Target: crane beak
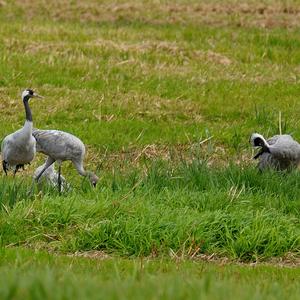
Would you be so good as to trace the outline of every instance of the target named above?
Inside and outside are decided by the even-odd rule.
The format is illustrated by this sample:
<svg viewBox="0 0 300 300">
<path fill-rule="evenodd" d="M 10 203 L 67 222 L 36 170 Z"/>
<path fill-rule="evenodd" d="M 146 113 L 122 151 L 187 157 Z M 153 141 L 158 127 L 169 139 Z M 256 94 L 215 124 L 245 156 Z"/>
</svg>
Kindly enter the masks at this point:
<svg viewBox="0 0 300 300">
<path fill-rule="evenodd" d="M 36 93 L 35 94 L 34 92 L 33 97 L 43 99 L 44 97 Z"/>
</svg>

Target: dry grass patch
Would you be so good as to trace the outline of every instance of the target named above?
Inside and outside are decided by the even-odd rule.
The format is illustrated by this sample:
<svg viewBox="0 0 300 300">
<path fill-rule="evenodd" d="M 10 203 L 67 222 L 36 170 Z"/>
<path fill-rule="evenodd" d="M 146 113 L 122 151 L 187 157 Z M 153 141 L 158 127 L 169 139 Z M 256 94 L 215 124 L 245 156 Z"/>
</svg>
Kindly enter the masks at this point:
<svg viewBox="0 0 300 300">
<path fill-rule="evenodd" d="M 94 0 L 74 2 L 66 1 L 54 1 L 42 2 L 25 0 L 27 1 L 16 1 L 17 5 L 22 8 L 28 18 L 35 16 L 39 13 L 56 20 L 79 20 L 83 22 L 89 21 L 96 22 L 115 22 L 119 20 L 125 20 L 130 22 L 134 20 L 152 24 L 185 24 L 189 23 L 198 24 L 206 24 L 218 26 L 230 25 L 252 27 L 295 27 L 299 26 L 299 8 L 296 1 L 289 2 L 275 1 L 262 3 L 261 1 L 245 1 L 241 2 L 233 1 L 215 1 L 208 3 L 205 1 L 145 1 L 105 1 L 99 2 Z"/>
<path fill-rule="evenodd" d="M 166 161 L 174 163 L 175 165 L 181 162 L 185 162 L 190 163 L 196 159 L 205 160 L 208 166 L 215 167 L 228 166 L 232 162 L 228 160 L 227 152 L 225 147 L 220 145 L 212 145 L 213 141 L 213 137 L 205 138 L 196 143 L 191 143 L 172 145 L 149 144 L 142 147 L 135 147 L 133 146 L 125 148 L 119 151 L 111 151 L 99 150 L 89 147 L 87 158 L 89 165 L 100 170 L 111 170 L 115 168 L 125 170 L 129 167 L 145 168 L 145 161 Z M 236 162 L 242 166 L 249 165 L 253 163 L 251 155 L 248 150 L 243 150 L 243 153 L 237 157 Z M 233 160 L 236 157 L 232 157 Z"/>
<path fill-rule="evenodd" d="M 90 251 L 86 251 L 82 252 L 77 251 L 74 253 L 67 254 L 67 256 L 72 257 L 82 257 L 86 258 L 91 259 L 103 260 L 111 258 L 108 254 L 103 251 L 91 250 Z"/>
</svg>

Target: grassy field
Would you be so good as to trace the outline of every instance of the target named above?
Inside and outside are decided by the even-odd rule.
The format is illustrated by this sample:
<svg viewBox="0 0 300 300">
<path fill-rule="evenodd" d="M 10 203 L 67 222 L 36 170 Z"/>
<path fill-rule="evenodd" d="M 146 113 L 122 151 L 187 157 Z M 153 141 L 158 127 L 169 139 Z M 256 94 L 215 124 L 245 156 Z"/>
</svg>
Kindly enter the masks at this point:
<svg viewBox="0 0 300 300">
<path fill-rule="evenodd" d="M 279 132 L 279 128 L 300 140 L 299 107 L 298 103 L 300 70 L 299 1 L 198 1 L 194 0 L 158 1 L 153 0 L 131 1 L 17 1 L 0 1 L 0 140 L 24 124 L 24 111 L 20 96 L 22 89 L 30 87 L 45 97 L 44 101 L 31 100 L 35 128 L 62 129 L 79 136 L 87 146 L 86 167 L 102 177 L 98 187 L 93 189 L 79 177 L 68 163 L 63 164 L 63 173 L 72 186 L 71 190 L 60 195 L 53 189 L 45 187 L 29 196 L 32 172 L 45 159 L 40 153 L 29 167 L 14 178 L 2 175 L 0 179 L 0 269 L 7 279 L 7 285 L 0 284 L 0 298 L 7 299 L 65 299 L 69 298 L 88 299 L 160 298 L 181 299 L 200 297 L 211 299 L 296 299 L 299 292 L 299 269 L 288 267 L 299 266 L 300 236 L 300 176 L 298 172 L 260 174 L 256 169 L 248 138 L 253 131 L 269 136 Z M 235 265 L 241 263 L 267 262 L 275 265 L 254 267 Z M 283 118 L 279 127 L 279 112 Z"/>
<path fill-rule="evenodd" d="M 123 299 L 208 299 L 298 299 L 300 287 L 299 283 L 300 271 L 293 269 L 285 269 L 268 266 L 250 267 L 232 265 L 228 266 L 209 264 L 199 261 L 195 261 L 151 260 L 146 259 L 134 260 L 119 258 L 94 258 L 54 256 L 41 251 L 37 253 L 22 249 L 17 251 L 10 249 L 1 252 L 0 263 L 1 274 L 6 280 L 6 284 L 0 286 L 1 299 Z"/>
</svg>

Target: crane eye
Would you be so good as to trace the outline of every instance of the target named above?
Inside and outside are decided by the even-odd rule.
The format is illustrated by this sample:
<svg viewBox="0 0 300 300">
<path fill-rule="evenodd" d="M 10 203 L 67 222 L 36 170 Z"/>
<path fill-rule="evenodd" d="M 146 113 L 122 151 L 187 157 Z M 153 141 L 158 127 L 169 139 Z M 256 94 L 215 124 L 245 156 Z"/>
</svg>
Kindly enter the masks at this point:
<svg viewBox="0 0 300 300">
<path fill-rule="evenodd" d="M 257 146 L 261 146 L 261 140 L 259 138 L 255 138 L 254 141 L 254 145 Z"/>
<path fill-rule="evenodd" d="M 34 94 L 33 90 L 29 89 L 27 90 L 29 94 L 30 95 L 32 96 Z"/>
</svg>

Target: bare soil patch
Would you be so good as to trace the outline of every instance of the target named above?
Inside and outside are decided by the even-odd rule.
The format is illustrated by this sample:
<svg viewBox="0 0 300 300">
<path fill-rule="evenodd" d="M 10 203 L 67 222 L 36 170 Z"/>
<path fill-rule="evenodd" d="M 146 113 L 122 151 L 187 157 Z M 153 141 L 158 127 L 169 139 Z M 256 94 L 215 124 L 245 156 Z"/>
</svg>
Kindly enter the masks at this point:
<svg viewBox="0 0 300 300">
<path fill-rule="evenodd" d="M 171 251 L 170 257 L 177 262 L 189 260 L 198 261 L 203 261 L 216 264 L 221 266 L 230 264 L 231 265 L 238 265 L 254 267 L 266 266 L 297 268 L 300 266 L 300 257 L 292 253 L 289 253 L 283 257 L 273 258 L 268 259 L 260 261 L 252 262 L 242 262 L 238 260 L 233 260 L 226 257 L 222 257 L 215 254 L 214 253 L 209 255 L 208 254 L 186 255 L 178 255 Z M 88 251 L 80 251 L 73 253 L 68 253 L 67 256 L 72 257 L 82 257 L 90 259 L 94 259 L 101 260 L 110 259 L 114 256 L 108 254 L 103 251 L 93 250 Z M 149 260 L 156 259 L 156 257 L 149 256 L 151 257 L 141 257 L 141 260 Z"/>
</svg>

